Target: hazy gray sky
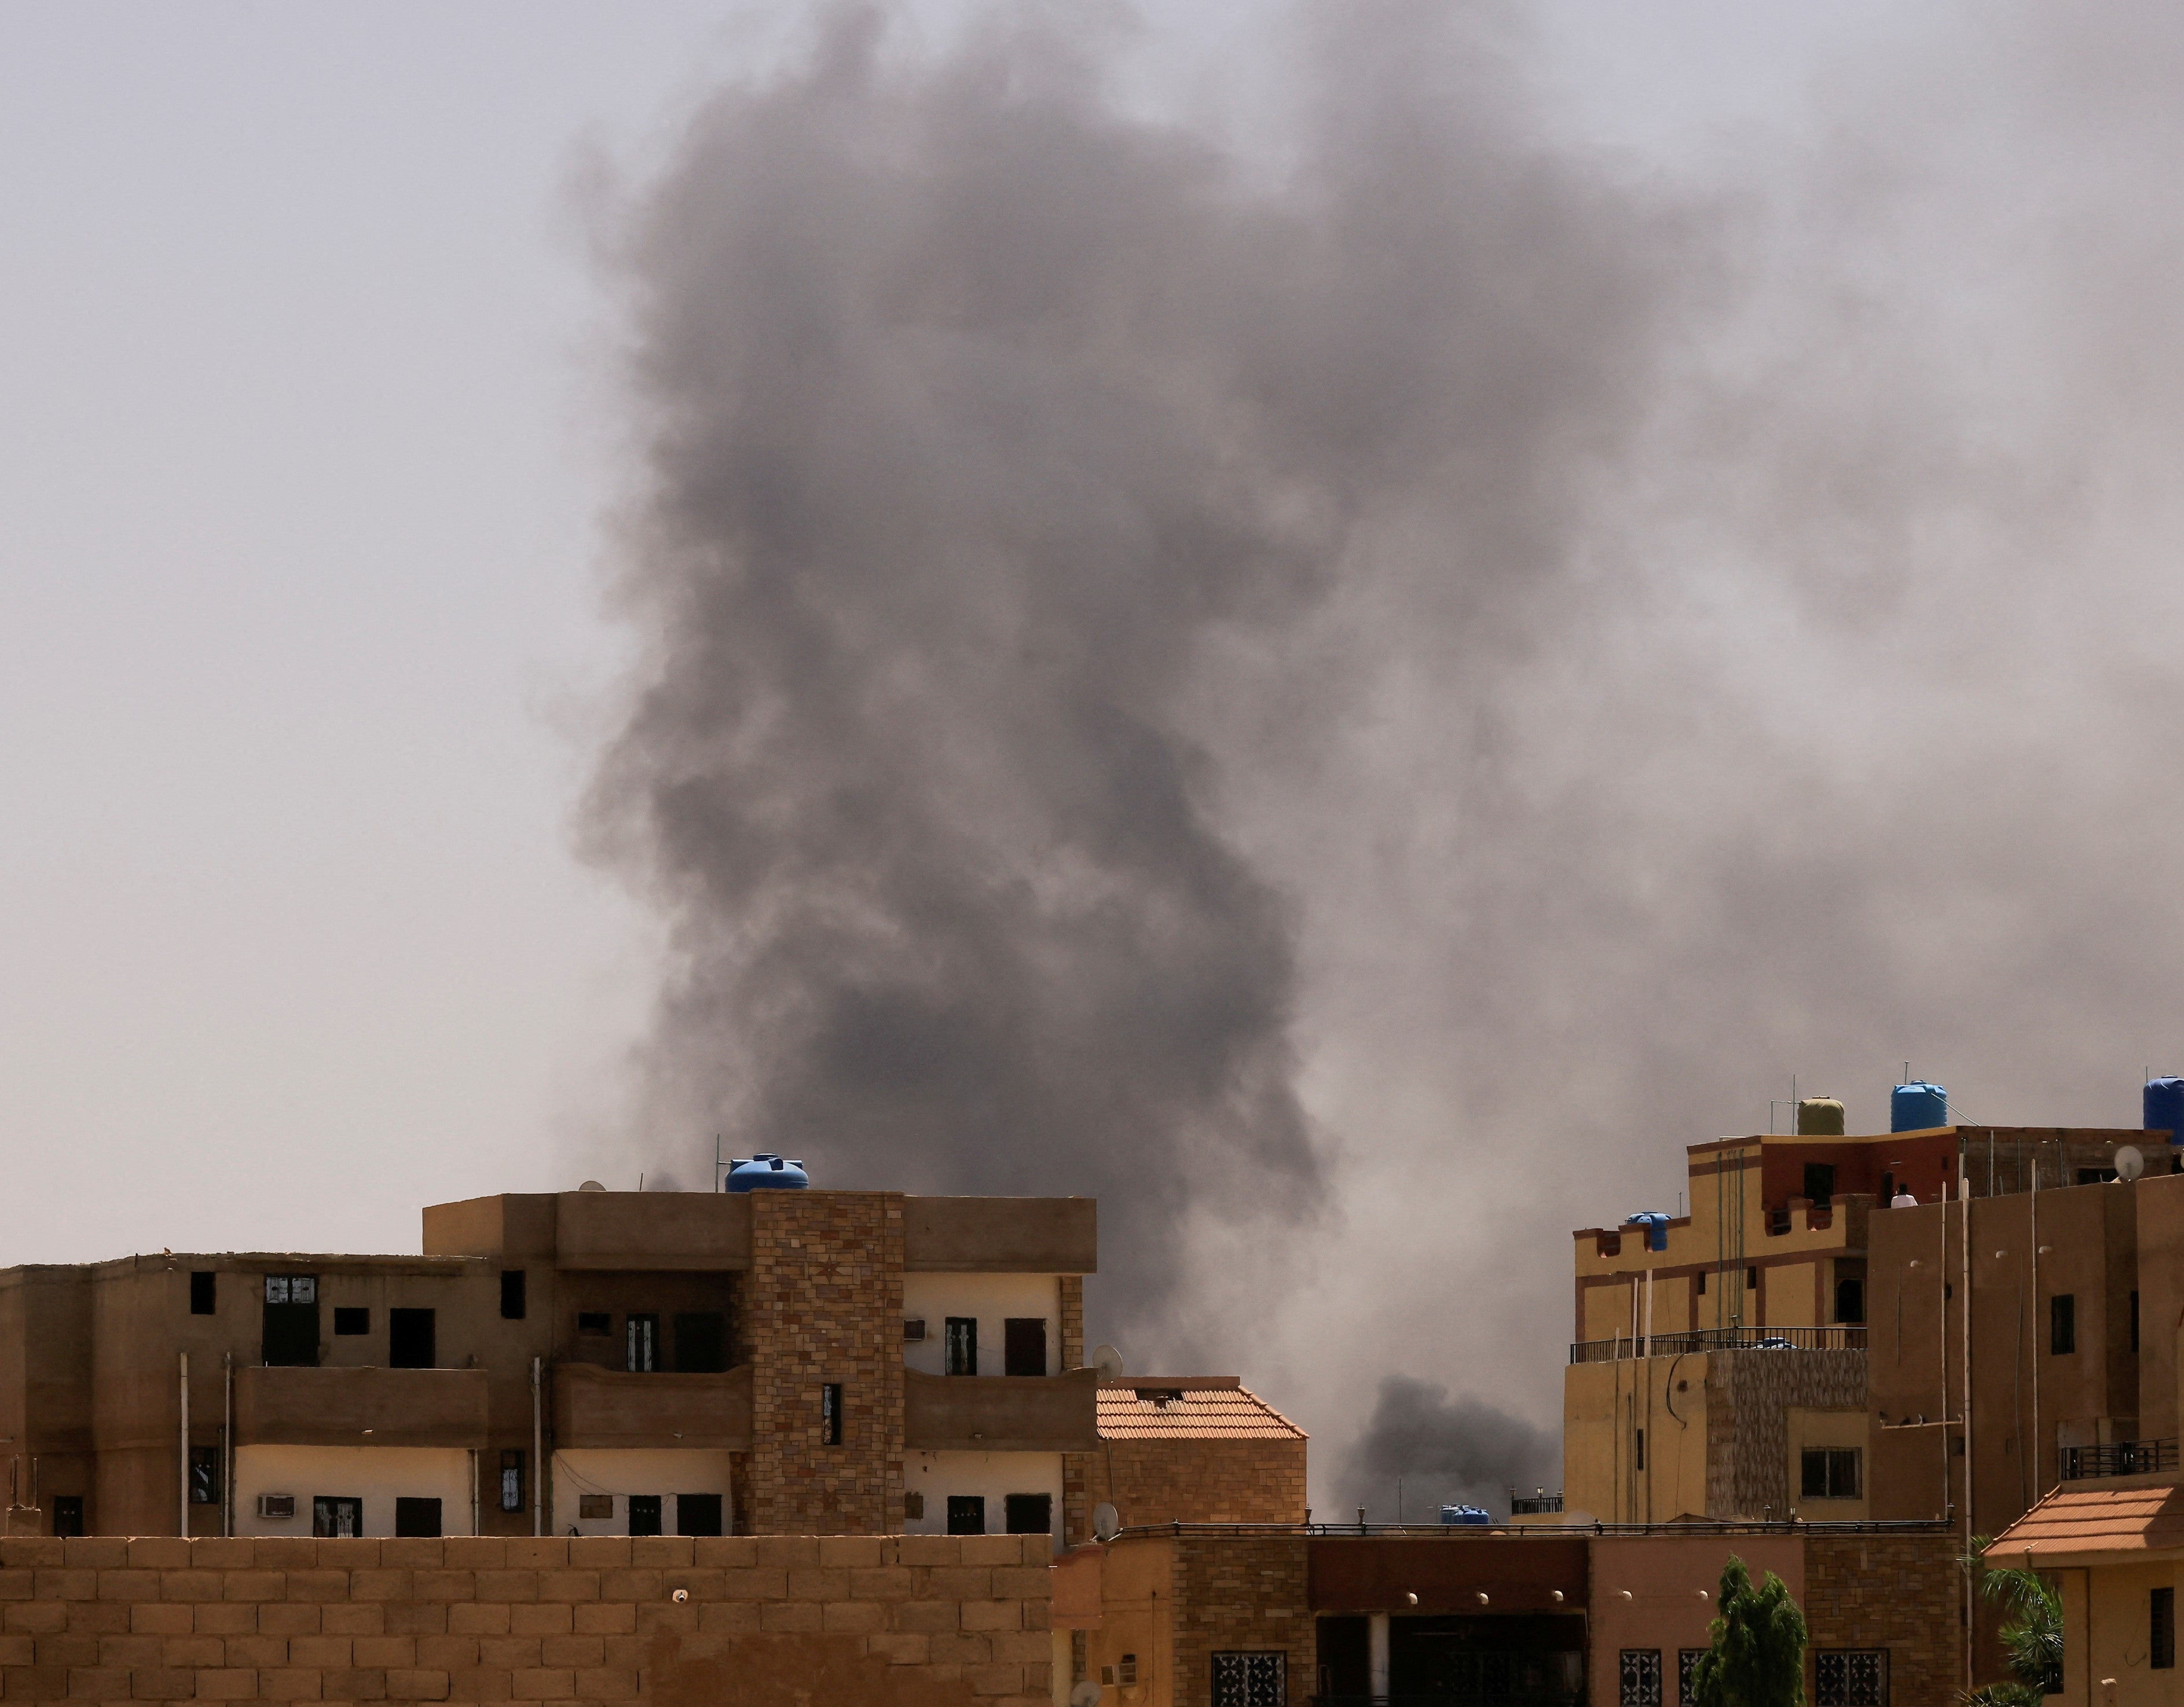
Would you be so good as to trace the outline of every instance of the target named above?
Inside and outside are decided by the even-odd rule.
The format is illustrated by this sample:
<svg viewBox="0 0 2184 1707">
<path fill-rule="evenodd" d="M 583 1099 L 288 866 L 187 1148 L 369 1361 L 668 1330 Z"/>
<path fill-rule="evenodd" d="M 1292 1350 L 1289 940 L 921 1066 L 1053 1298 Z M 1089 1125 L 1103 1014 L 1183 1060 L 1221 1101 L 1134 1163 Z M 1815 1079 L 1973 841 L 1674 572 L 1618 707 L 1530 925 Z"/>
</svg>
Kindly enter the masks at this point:
<svg viewBox="0 0 2184 1707">
<path fill-rule="evenodd" d="M 2138 1066 L 2176 1049 L 2181 826 L 2173 787 L 2177 418 L 2176 27 L 2152 8 L 1987 12 L 1561 1 L 1503 47 L 1515 136 L 1659 240 L 1632 263 L 1665 304 L 1643 348 L 1663 376 L 1605 452 L 1577 441 L 1546 458 L 1585 489 L 1550 531 L 1553 570 L 1481 607 L 1436 579 L 1433 504 L 1385 504 L 1312 609 L 1263 653 L 1220 657 L 1179 715 L 1213 761 L 1219 831 L 1294 911 L 1297 1083 L 1329 1204 L 1267 1310 L 1248 1228 L 1195 1229 L 1185 1266 L 1198 1319 L 1251 1325 L 1226 1358 L 1334 1445 L 1357 1424 L 1359 1386 L 1395 1373 L 1548 1418 L 1557 1406 L 1570 1229 L 1672 1201 L 1681 1143 L 1759 1125 L 1794 1071 L 1869 1123 L 1905 1054 L 1983 1120 L 2130 1120 Z M 83 1259 L 151 1247 L 413 1248 L 420 1202 L 668 1167 L 688 1177 L 702 1138 L 643 1126 L 628 1061 L 659 989 L 661 920 L 575 853 L 579 802 L 619 718 L 631 639 L 602 599 L 621 553 L 603 519 L 633 491 L 623 299 L 602 281 L 586 213 L 655 181 L 707 92 L 775 65 L 797 36 L 794 8 L 10 4 L 0 15 L 0 1117 L 17 1237 L 0 1261 Z M 1123 103 L 1188 120 L 1279 177 L 1296 127 L 1268 8 L 1148 8 Z"/>
</svg>

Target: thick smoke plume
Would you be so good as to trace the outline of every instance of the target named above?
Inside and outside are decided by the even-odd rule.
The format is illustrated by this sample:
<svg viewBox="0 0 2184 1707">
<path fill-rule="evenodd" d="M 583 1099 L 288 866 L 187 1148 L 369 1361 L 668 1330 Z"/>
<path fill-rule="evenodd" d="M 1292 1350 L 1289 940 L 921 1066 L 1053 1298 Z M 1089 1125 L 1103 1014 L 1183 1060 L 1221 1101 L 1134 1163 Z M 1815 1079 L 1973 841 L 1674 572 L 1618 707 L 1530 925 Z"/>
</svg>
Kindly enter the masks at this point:
<svg viewBox="0 0 2184 1707">
<path fill-rule="evenodd" d="M 895 53 L 877 12 L 833 12 L 807 64 L 706 105 L 627 236 L 647 475 L 627 520 L 622 598 L 647 646 L 633 709 L 597 781 L 592 821 L 610 852 L 640 872 L 671 923 L 677 967 L 648 1054 L 653 1129 L 803 1154 L 829 1184 L 1100 1197 L 1107 1320 L 1150 1327 L 1195 1232 L 1292 1227 L 1312 1216 L 1320 1160 L 1295 1089 L 1296 909 L 1223 826 L 1230 766 L 1331 709 L 1334 671 L 1266 687 L 1305 619 L 1383 534 L 1432 529 L 1451 606 L 1483 626 L 1560 558 L 1574 464 L 1612 450 L 1639 410 L 1661 300 L 1660 233 L 1555 162 L 1500 86 L 1491 42 L 1440 4 L 1374 4 L 1318 40 L 1298 156 L 1273 188 L 1201 135 L 1124 115 L 1106 87 L 1108 46 L 1038 8 L 1001 8 L 942 58 Z"/>
<path fill-rule="evenodd" d="M 1384 1378 L 1372 1414 L 1332 1480 L 1334 1503 L 1326 1519 L 1340 1523 L 1362 1508 L 1370 1521 L 1433 1522 L 1441 1504 L 1468 1504 L 1506 1518 L 1513 1487 L 1521 1495 L 1561 1485 L 1559 1433 L 1539 1428 L 1474 1398 L 1450 1398 L 1446 1387 L 1402 1376 Z"/>
</svg>

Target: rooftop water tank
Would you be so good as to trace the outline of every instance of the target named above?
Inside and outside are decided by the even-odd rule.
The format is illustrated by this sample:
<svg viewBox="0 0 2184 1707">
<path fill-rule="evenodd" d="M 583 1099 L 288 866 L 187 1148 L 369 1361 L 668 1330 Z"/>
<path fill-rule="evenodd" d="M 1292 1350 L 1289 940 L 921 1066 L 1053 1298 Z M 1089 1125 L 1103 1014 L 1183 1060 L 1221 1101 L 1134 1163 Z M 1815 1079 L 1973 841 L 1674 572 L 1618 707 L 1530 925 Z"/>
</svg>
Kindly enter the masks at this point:
<svg viewBox="0 0 2184 1707">
<path fill-rule="evenodd" d="M 1837 1098 L 1801 1098 L 1796 1108 L 1796 1134 L 1801 1136 L 1842 1136 L 1846 1131 L 1844 1106 Z"/>
<path fill-rule="evenodd" d="M 742 1193 L 766 1189 L 804 1189 L 811 1184 L 802 1162 L 771 1154 L 763 1153 L 732 1162 L 723 1187 L 728 1193 Z"/>
<path fill-rule="evenodd" d="M 1949 1124 L 1947 1094 L 1944 1087 L 1926 1081 L 1912 1081 L 1895 1086 L 1891 1098 L 1891 1132 L 1905 1132 L 1941 1127 Z"/>
<path fill-rule="evenodd" d="M 2184 1079 L 2167 1076 L 2149 1080 L 2144 1084 L 2142 1101 L 2143 1126 L 2147 1131 L 2164 1131 L 2176 1136 L 2171 1142 L 2184 1138 Z"/>
<path fill-rule="evenodd" d="M 1486 1510 L 1467 1504 L 1444 1504 L 1440 1510 L 1440 1524 L 1451 1526 L 1490 1526 L 1492 1522 L 1491 1515 Z"/>
<path fill-rule="evenodd" d="M 1666 1212 L 1637 1212 L 1625 1218 L 1625 1225 L 1641 1225 L 1646 1229 L 1647 1248 L 1655 1251 L 1665 1251 L 1667 1248 L 1667 1228 L 1670 1218 Z"/>
</svg>

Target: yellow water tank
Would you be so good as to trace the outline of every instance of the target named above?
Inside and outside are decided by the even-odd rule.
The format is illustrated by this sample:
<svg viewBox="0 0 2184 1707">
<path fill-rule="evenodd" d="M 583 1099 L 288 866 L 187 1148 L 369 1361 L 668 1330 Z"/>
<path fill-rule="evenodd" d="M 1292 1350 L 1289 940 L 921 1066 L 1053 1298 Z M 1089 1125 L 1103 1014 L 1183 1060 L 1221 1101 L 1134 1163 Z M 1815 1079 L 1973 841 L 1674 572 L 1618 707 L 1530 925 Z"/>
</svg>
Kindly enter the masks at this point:
<svg viewBox="0 0 2184 1707">
<path fill-rule="evenodd" d="M 1844 1106 L 1839 1100 L 1827 1098 L 1808 1098 L 1799 1100 L 1796 1111 L 1796 1134 L 1801 1136 L 1842 1136 L 1846 1131 Z"/>
</svg>

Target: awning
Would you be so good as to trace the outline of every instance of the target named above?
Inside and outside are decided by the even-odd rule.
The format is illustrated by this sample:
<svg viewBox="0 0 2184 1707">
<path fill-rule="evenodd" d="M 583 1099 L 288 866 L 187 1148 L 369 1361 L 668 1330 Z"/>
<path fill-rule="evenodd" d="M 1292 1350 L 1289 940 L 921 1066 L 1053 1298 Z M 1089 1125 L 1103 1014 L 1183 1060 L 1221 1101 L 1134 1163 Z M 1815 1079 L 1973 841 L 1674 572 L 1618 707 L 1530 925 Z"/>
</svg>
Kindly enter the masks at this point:
<svg viewBox="0 0 2184 1707">
<path fill-rule="evenodd" d="M 2184 1556 L 2184 1486 L 2164 1484 L 2148 1487 L 2057 1489 L 2003 1532 L 1985 1550 L 1984 1558 L 1999 1567 L 2031 1562 L 2035 1567 Z"/>
</svg>

